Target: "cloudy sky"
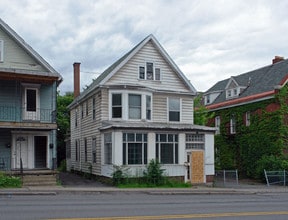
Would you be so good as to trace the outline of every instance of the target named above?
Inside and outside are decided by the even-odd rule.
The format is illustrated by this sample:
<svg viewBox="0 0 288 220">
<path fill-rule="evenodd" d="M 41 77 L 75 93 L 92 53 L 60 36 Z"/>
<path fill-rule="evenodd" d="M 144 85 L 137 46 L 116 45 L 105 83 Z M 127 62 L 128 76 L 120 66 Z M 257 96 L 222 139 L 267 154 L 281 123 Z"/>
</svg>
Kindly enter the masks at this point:
<svg viewBox="0 0 288 220">
<path fill-rule="evenodd" d="M 73 62 L 81 62 L 81 88 L 87 85 L 110 65 L 127 52 L 149 34 L 154 35 L 198 91 L 205 91 L 220 80 L 271 64 L 274 55 L 283 56 L 288 59 L 288 21 L 287 17 L 288 1 L 284 0 L 273 1 L 269 0 L 134 0 L 7 0 L 1 0 L 0 17 L 14 30 L 63 76 L 64 80 L 59 88 L 62 94 L 73 89 L 72 66 Z"/>
</svg>

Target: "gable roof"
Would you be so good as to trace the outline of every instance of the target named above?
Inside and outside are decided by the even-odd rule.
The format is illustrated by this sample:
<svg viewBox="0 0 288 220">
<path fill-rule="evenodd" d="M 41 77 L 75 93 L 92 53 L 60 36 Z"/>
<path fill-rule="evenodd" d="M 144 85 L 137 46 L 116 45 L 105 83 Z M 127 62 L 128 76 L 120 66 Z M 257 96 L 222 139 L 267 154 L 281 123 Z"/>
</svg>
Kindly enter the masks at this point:
<svg viewBox="0 0 288 220">
<path fill-rule="evenodd" d="M 157 40 L 152 34 L 150 34 L 140 42 L 133 48 L 123 56 L 110 66 L 91 83 L 87 89 L 82 92 L 79 96 L 74 99 L 70 106 L 74 105 L 74 103 L 79 102 L 79 100 L 83 99 L 93 91 L 97 88 L 103 85 L 121 68 L 142 48 L 151 40 L 153 44 L 167 62 L 184 83 L 194 95 L 198 92 L 196 90 L 190 82 L 175 63 L 164 49 Z"/>
<path fill-rule="evenodd" d="M 223 80 L 218 82 L 208 90 L 204 94 L 211 94 L 220 91 L 220 95 L 215 99 L 213 103 L 209 104 L 206 106 L 208 109 L 212 109 L 221 108 L 244 103 L 248 102 L 272 97 L 275 93 L 275 89 L 283 87 L 286 83 L 288 79 L 288 59 L 284 60 L 246 73 L 241 74 L 237 76 L 233 76 L 233 80 L 240 86 L 245 88 L 239 95 L 238 97 L 231 99 L 227 100 L 225 90 L 228 84 L 231 80 L 231 78 Z"/>
<path fill-rule="evenodd" d="M 47 76 L 54 77 L 58 78 L 58 82 L 59 84 L 62 80 L 62 76 L 46 61 L 28 44 L 8 25 L 0 18 L 0 28 L 9 36 L 22 48 L 31 56 L 43 66 L 43 67 L 48 71 L 44 73 L 32 72 L 28 74 L 31 74 L 43 75 Z M 0 70 L 4 72 L 9 72 L 9 69 L 5 68 L 1 69 Z M 14 70 L 15 73 L 24 73 L 24 71 L 18 70 Z M 26 72 L 25 72 L 26 74 L 28 73 Z"/>
</svg>

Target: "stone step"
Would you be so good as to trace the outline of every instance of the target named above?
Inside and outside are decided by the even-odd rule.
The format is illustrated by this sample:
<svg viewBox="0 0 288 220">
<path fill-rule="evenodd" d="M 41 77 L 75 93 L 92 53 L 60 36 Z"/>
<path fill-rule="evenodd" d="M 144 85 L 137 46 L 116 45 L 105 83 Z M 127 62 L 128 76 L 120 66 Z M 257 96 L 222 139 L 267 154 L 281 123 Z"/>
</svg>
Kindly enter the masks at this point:
<svg viewBox="0 0 288 220">
<path fill-rule="evenodd" d="M 24 175 L 22 181 L 23 179 L 23 186 L 53 186 L 57 185 L 57 176 L 54 174 L 50 174 L 44 175 L 38 174 L 40 175 Z"/>
</svg>

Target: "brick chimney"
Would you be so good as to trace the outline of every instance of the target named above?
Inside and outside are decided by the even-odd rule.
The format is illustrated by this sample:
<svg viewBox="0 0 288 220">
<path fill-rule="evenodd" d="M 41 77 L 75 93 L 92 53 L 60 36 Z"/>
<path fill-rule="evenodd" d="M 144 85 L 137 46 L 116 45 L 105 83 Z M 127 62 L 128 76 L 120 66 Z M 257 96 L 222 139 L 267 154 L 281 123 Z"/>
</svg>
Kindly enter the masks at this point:
<svg viewBox="0 0 288 220">
<path fill-rule="evenodd" d="M 80 65 L 81 63 L 76 62 L 73 64 L 74 72 L 74 98 L 78 97 L 80 94 Z"/>
<path fill-rule="evenodd" d="M 284 60 L 284 57 L 278 56 L 274 56 L 276 57 L 272 60 L 272 64 L 275 64 L 276 63 Z"/>
</svg>

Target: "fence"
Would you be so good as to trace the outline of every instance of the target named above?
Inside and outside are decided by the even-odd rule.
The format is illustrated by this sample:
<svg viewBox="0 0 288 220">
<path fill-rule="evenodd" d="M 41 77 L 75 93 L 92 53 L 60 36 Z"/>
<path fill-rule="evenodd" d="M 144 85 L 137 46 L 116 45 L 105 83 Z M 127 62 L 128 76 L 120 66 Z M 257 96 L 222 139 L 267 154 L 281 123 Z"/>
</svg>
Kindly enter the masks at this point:
<svg viewBox="0 0 288 220">
<path fill-rule="evenodd" d="M 284 170 L 280 171 L 267 171 L 264 169 L 265 178 L 266 180 L 267 186 L 274 185 L 281 185 L 286 186 L 288 182 L 288 175 L 287 171 Z"/>
<path fill-rule="evenodd" d="M 215 184 L 218 186 L 222 185 L 225 186 L 231 186 L 238 185 L 238 171 L 237 169 L 235 170 L 216 170 L 215 173 Z"/>
</svg>

